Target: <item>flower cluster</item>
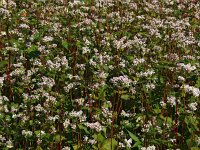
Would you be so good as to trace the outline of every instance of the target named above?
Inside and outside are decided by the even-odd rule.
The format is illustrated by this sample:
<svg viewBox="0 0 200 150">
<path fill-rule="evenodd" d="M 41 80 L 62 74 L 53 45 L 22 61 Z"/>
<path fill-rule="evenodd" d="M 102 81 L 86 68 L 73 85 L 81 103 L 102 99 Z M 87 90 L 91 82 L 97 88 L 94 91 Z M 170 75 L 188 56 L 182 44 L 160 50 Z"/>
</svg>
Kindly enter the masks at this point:
<svg viewBox="0 0 200 150">
<path fill-rule="evenodd" d="M 200 92 L 199 88 L 197 88 L 193 86 L 187 85 L 188 84 L 184 85 L 183 84 L 183 88 L 186 92 L 191 93 L 196 97 L 199 97 L 200 93 Z"/>
<path fill-rule="evenodd" d="M 60 150 L 81 149 L 90 150 L 94 149 L 107 150 L 118 149 L 122 150 L 139 149 L 145 150 L 166 149 L 198 149 L 200 144 L 199 131 L 200 114 L 199 110 L 200 86 L 200 38 L 199 34 L 200 28 L 200 1 L 196 0 L 113 0 L 23 0 L 0 0 L 0 126 L 0 149 L 46 149 L 56 149 Z"/>
<path fill-rule="evenodd" d="M 115 77 L 112 78 L 111 81 L 114 85 L 117 85 L 121 83 L 123 85 L 130 86 L 130 85 L 132 82 L 132 80 L 127 77 L 129 76 L 124 75 L 123 76 Z"/>
</svg>

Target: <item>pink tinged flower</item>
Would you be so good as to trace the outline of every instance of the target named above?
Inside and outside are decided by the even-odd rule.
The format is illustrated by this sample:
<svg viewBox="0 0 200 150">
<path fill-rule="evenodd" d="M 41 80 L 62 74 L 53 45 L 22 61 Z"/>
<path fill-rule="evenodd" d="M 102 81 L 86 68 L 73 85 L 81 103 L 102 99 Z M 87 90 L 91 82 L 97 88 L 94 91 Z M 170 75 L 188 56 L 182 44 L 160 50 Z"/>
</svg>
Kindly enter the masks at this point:
<svg viewBox="0 0 200 150">
<path fill-rule="evenodd" d="M 200 93 L 200 92 L 199 88 L 194 87 L 194 86 L 185 85 L 183 86 L 182 86 L 186 92 L 191 93 L 194 95 L 192 96 L 199 97 Z"/>
</svg>

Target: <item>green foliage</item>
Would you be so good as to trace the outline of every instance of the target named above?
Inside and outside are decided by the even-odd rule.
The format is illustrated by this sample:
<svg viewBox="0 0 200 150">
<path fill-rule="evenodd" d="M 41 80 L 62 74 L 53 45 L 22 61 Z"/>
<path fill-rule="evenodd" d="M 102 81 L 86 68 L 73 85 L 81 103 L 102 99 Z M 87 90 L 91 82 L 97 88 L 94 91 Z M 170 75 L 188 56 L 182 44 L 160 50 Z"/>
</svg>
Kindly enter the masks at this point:
<svg viewBox="0 0 200 150">
<path fill-rule="evenodd" d="M 199 28 L 200 24 L 199 17 L 199 1 L 143 1 L 103 0 L 99 1 L 89 0 L 70 0 L 66 1 L 58 0 L 53 1 L 43 0 L 36 1 L 30 0 L 0 0 L 0 125 L 0 149 L 27 149 L 40 150 L 44 149 L 85 150 L 109 150 L 156 149 L 189 149 L 194 150 L 199 149 L 200 143 L 200 117 L 199 105 L 200 89 L 200 67 L 199 63 L 200 51 L 199 47 L 200 39 Z"/>
</svg>

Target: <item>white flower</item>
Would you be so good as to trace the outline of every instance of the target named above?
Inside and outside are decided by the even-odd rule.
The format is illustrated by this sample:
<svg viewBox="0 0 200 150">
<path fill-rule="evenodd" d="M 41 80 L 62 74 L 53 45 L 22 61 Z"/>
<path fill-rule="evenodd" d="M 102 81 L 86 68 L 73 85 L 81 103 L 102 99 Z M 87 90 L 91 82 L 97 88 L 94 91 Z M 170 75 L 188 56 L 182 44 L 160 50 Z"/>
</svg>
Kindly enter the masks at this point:
<svg viewBox="0 0 200 150">
<path fill-rule="evenodd" d="M 142 147 L 141 150 L 156 150 L 156 148 L 153 144 L 152 146 L 146 147 Z"/>
<path fill-rule="evenodd" d="M 85 99 L 84 98 L 81 98 L 73 100 L 79 104 L 79 105 L 83 106 Z"/>
<path fill-rule="evenodd" d="M 0 136 L 0 141 L 2 142 L 6 141 L 6 138 L 1 135 Z"/>
<path fill-rule="evenodd" d="M 195 97 L 199 97 L 200 93 L 200 90 L 197 88 L 193 87 L 192 90 L 192 92 Z"/>
<path fill-rule="evenodd" d="M 38 138 L 37 143 L 39 146 L 42 142 L 42 140 L 40 139 L 39 140 Z"/>
<path fill-rule="evenodd" d="M 157 129 L 158 133 L 162 134 L 162 130 L 161 127 L 157 126 L 156 127 L 156 131 Z"/>
<path fill-rule="evenodd" d="M 71 128 L 74 130 L 76 130 L 76 126 L 77 128 L 76 124 L 71 124 Z"/>
<path fill-rule="evenodd" d="M 35 106 L 35 110 L 39 112 L 43 110 L 44 108 L 40 105 L 42 104 L 37 104 L 39 105 Z"/>
<path fill-rule="evenodd" d="M 10 100 L 5 96 L 3 96 L 3 100 L 7 102 Z"/>
<path fill-rule="evenodd" d="M 197 137 L 197 144 L 200 145 L 200 137 Z"/>
<path fill-rule="evenodd" d="M 28 136 L 32 136 L 33 132 L 32 134 L 32 131 L 30 131 L 22 130 L 22 135 L 26 136 L 24 137 Z"/>
<path fill-rule="evenodd" d="M 70 120 L 68 119 L 67 118 L 63 124 L 64 128 L 67 128 L 70 124 Z"/>
<path fill-rule="evenodd" d="M 66 56 L 64 56 L 61 60 L 61 64 L 62 66 L 66 66 L 67 69 L 68 67 L 68 59 L 67 61 Z"/>
<path fill-rule="evenodd" d="M 26 24 L 20 24 L 19 28 L 23 28 L 27 29 L 31 28 Z"/>
<path fill-rule="evenodd" d="M 0 85 L 3 84 L 4 78 L 5 77 L 0 77 Z"/>
<path fill-rule="evenodd" d="M 191 66 L 190 62 L 189 64 L 185 65 L 184 69 L 185 68 L 188 72 L 190 72 L 196 69 L 196 66 Z"/>
<path fill-rule="evenodd" d="M 129 149 L 130 147 L 131 149 L 132 139 L 127 140 L 126 138 L 125 140 L 126 145 Z"/>
<path fill-rule="evenodd" d="M 125 146 L 123 143 L 119 142 L 119 146 L 120 148 L 124 148 Z"/>
<path fill-rule="evenodd" d="M 166 103 L 163 101 L 162 102 L 161 100 L 160 105 L 164 107 L 166 106 Z"/>
<path fill-rule="evenodd" d="M 45 36 L 45 38 L 44 36 L 42 40 L 44 41 L 42 42 L 48 42 L 53 41 L 53 37 L 49 36 Z"/>
<path fill-rule="evenodd" d="M 192 93 L 195 97 L 199 97 L 200 93 L 200 90 L 198 88 L 191 86 L 187 85 L 183 85 L 185 86 L 182 86 L 186 92 Z"/>
<path fill-rule="evenodd" d="M 151 76 L 156 73 L 154 72 L 156 71 L 152 70 L 149 69 L 145 72 L 136 73 L 136 76 L 141 77 L 146 77 Z"/>
<path fill-rule="evenodd" d="M 62 150 L 70 150 L 71 148 L 67 146 L 66 145 L 63 149 L 62 147 Z"/>
<path fill-rule="evenodd" d="M 103 130 L 103 126 L 100 126 L 102 125 L 98 122 L 94 122 L 96 123 L 85 123 L 86 126 L 92 129 L 94 129 L 98 132 L 102 131 Z"/>
<path fill-rule="evenodd" d="M 6 113 L 9 112 L 7 105 L 4 105 L 4 110 Z"/>
<path fill-rule="evenodd" d="M 10 140 L 6 142 L 7 148 L 13 148 L 13 144 L 11 140 L 9 139 Z"/>
<path fill-rule="evenodd" d="M 185 81 L 185 78 L 181 76 L 178 76 L 178 80 L 181 81 Z"/>
<path fill-rule="evenodd" d="M 144 132 L 149 132 L 149 130 L 152 125 L 151 121 L 149 121 L 145 124 L 144 125 L 144 129 L 143 127 L 141 131 Z"/>
<path fill-rule="evenodd" d="M 90 140 L 88 140 L 88 144 L 89 143 L 93 145 L 97 143 L 98 142 L 94 139 Z"/>
<path fill-rule="evenodd" d="M 81 117 L 83 113 L 83 111 L 82 110 L 78 111 L 75 111 L 73 110 L 68 114 L 72 117 Z"/>
<path fill-rule="evenodd" d="M 147 150 L 156 150 L 156 148 L 153 144 L 152 146 L 147 147 Z"/>
<path fill-rule="evenodd" d="M 64 87 L 64 89 L 66 92 L 70 92 L 68 91 L 74 87 L 73 83 L 71 83 L 69 84 L 68 85 Z"/>
<path fill-rule="evenodd" d="M 123 83 L 121 84 L 128 86 L 132 83 L 132 80 L 127 77 L 129 76 L 125 75 L 122 75 L 124 76 L 114 77 L 111 79 L 111 82 L 116 85 L 119 83 Z"/>
<path fill-rule="evenodd" d="M 53 78 L 49 78 L 44 76 L 42 78 L 43 82 L 39 83 L 38 84 L 38 85 L 43 86 L 45 85 L 46 86 L 50 88 L 52 88 L 55 84 L 55 82 Z"/>
<path fill-rule="evenodd" d="M 121 115 L 125 117 L 129 117 L 133 115 L 129 113 L 127 113 L 123 110 L 122 109 Z"/>
<path fill-rule="evenodd" d="M 82 115 L 84 116 L 79 117 L 80 122 L 82 122 L 86 121 L 87 118 L 86 115 Z"/>
<path fill-rule="evenodd" d="M 172 107 L 176 105 L 176 98 L 173 96 L 169 96 L 171 97 L 167 97 L 167 102 L 170 103 L 170 104 Z"/>
<path fill-rule="evenodd" d="M 89 136 L 84 136 L 84 140 L 83 141 L 87 142 L 89 138 L 87 137 Z"/>
<path fill-rule="evenodd" d="M 176 139 L 169 139 L 170 142 L 175 143 L 176 141 Z"/>
<path fill-rule="evenodd" d="M 195 102 L 193 103 L 188 104 L 188 105 L 192 111 L 198 110 L 197 109 L 197 105 L 199 105 Z"/>
<path fill-rule="evenodd" d="M 38 137 L 39 137 L 45 134 L 45 132 L 41 130 L 40 132 L 35 135 Z"/>
<path fill-rule="evenodd" d="M 108 76 L 108 74 L 102 71 L 102 72 L 99 73 L 99 78 L 104 79 Z"/>
<path fill-rule="evenodd" d="M 137 58 L 133 60 L 133 65 L 137 66 L 137 65 L 142 63 L 145 62 L 144 58 Z"/>
<path fill-rule="evenodd" d="M 90 50 L 88 47 L 87 47 L 82 47 L 82 53 L 85 54 L 91 51 Z"/>
<path fill-rule="evenodd" d="M 177 66 L 183 68 L 187 71 L 190 72 L 197 69 L 196 66 L 192 66 L 190 63 L 186 65 L 184 63 L 181 63 L 177 64 Z"/>
<path fill-rule="evenodd" d="M 148 90 L 152 90 L 155 89 L 155 84 L 151 83 L 152 84 L 148 83 L 146 86 L 148 92 Z"/>
</svg>

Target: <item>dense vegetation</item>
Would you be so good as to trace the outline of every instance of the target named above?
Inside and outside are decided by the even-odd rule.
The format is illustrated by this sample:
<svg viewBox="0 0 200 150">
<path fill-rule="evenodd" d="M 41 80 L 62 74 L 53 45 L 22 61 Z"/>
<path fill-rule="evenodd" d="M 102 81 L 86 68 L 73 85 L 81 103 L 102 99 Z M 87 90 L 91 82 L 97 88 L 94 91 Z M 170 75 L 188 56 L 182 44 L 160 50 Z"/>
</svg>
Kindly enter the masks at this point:
<svg viewBox="0 0 200 150">
<path fill-rule="evenodd" d="M 200 2 L 195 0 L 75 0 L 0 0 L 0 149 L 26 150 L 62 150 L 130 150 L 134 149 L 153 150 L 179 149 L 184 150 L 198 150 L 200 146 L 200 62 Z"/>
</svg>

